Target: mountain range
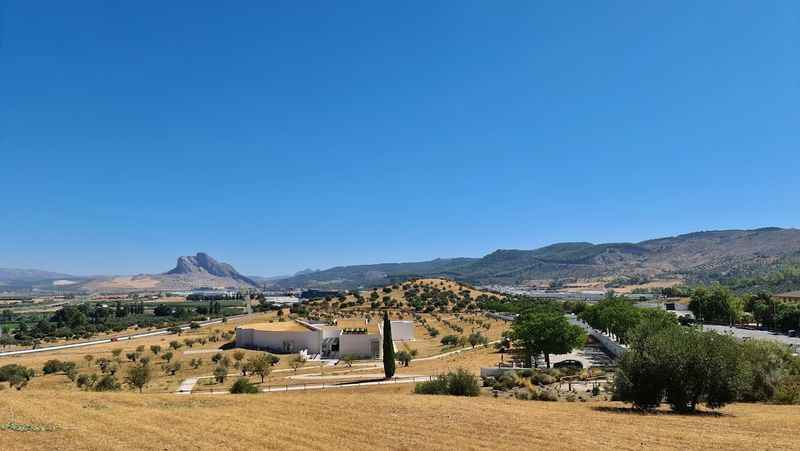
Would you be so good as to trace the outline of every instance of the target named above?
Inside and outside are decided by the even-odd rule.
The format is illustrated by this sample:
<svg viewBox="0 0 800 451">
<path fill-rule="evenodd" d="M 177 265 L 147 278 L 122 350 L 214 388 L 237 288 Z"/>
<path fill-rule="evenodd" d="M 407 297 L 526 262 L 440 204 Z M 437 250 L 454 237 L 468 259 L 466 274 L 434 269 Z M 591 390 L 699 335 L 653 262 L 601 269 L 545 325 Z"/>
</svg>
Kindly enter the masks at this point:
<svg viewBox="0 0 800 451">
<path fill-rule="evenodd" d="M 596 244 L 585 242 L 559 243 L 532 250 L 500 249 L 480 258 L 437 259 L 423 262 L 346 266 L 296 276 L 276 282 L 281 287 L 351 288 L 357 286 L 379 285 L 413 277 L 441 276 L 475 284 L 523 284 L 535 281 L 548 281 L 560 279 L 623 278 L 651 279 L 658 278 L 679 278 L 687 281 L 712 280 L 737 274 L 748 274 L 765 270 L 774 264 L 800 261 L 800 229 L 762 228 L 750 230 L 705 231 L 632 243 L 614 243 Z"/>
<path fill-rule="evenodd" d="M 198 288 L 254 288 L 262 285 L 257 281 L 241 274 L 230 264 L 219 262 L 207 254 L 200 252 L 193 256 L 182 256 L 178 258 L 174 268 L 162 274 L 142 274 L 131 276 L 98 276 L 84 277 L 34 270 L 26 270 L 6 269 L 0 270 L 0 291 L 39 291 L 43 292 L 56 290 L 63 291 L 113 292 L 146 291 L 187 290 Z"/>
<path fill-rule="evenodd" d="M 675 279 L 704 282 L 764 273 L 782 264 L 800 262 L 800 229 L 763 228 L 751 230 L 705 231 L 632 243 L 612 243 L 596 244 L 585 242 L 559 243 L 532 250 L 500 249 L 479 258 L 443 258 L 419 262 L 342 266 L 321 270 L 304 270 L 288 277 L 259 277 L 242 275 L 230 264 L 218 262 L 205 253 L 179 257 L 174 268 L 166 273 L 125 276 L 76 277 L 64 274 L 30 270 L 0 269 L 0 292 L 23 288 L 44 290 L 53 288 L 88 291 L 177 290 L 203 287 L 254 287 L 268 285 L 278 289 L 302 288 L 348 289 L 383 285 L 415 277 L 444 277 L 475 284 L 521 284 L 546 283 L 553 280 L 630 278 L 636 280 Z"/>
</svg>

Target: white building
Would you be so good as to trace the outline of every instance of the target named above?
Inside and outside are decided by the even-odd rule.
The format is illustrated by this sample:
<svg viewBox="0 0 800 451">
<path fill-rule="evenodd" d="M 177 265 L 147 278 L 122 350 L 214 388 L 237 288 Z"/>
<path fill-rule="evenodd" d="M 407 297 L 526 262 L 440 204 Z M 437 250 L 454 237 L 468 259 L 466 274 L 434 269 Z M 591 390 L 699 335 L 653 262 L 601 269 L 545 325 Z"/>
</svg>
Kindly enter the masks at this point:
<svg viewBox="0 0 800 451">
<path fill-rule="evenodd" d="M 414 341 L 414 322 L 406 320 L 392 320 L 391 323 L 391 327 L 392 337 L 393 341 Z"/>
<path fill-rule="evenodd" d="M 319 354 L 324 358 L 340 358 L 348 355 L 360 359 L 379 359 L 382 354 L 383 332 L 380 322 L 371 322 L 366 319 L 347 319 L 337 321 L 335 325 L 320 325 L 298 320 L 293 321 L 266 323 L 259 323 L 240 326 L 236 328 L 236 347 L 261 349 L 278 353 L 292 353 L 306 350 L 312 356 Z M 392 321 L 392 335 L 394 341 L 407 341 L 414 339 L 414 326 L 412 321 Z"/>
</svg>

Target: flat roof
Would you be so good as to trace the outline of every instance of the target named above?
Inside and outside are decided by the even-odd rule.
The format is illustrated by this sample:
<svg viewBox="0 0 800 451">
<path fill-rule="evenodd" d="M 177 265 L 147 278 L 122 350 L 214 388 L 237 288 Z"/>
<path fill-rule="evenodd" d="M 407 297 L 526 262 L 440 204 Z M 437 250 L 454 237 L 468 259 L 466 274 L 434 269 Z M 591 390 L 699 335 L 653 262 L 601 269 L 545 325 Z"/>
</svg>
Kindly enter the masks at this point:
<svg viewBox="0 0 800 451">
<path fill-rule="evenodd" d="M 368 334 L 378 334 L 378 328 L 376 322 L 367 323 L 365 319 L 361 319 L 347 319 L 337 320 L 336 327 L 343 329 L 366 329 Z"/>
<path fill-rule="evenodd" d="M 800 298 L 800 291 L 794 291 L 792 292 L 781 293 L 774 295 L 777 297 L 799 298 Z"/>
<path fill-rule="evenodd" d="M 310 327 L 308 327 L 296 321 L 293 321 L 253 323 L 240 326 L 241 329 L 251 329 L 260 331 L 285 332 L 305 332 L 315 330 Z"/>
</svg>

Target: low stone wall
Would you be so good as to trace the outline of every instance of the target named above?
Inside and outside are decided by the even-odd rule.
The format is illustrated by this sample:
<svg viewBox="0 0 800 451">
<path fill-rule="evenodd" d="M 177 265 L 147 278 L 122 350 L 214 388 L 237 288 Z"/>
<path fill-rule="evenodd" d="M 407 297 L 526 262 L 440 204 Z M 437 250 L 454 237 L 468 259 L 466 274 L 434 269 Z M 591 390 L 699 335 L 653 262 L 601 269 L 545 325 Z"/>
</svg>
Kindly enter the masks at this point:
<svg viewBox="0 0 800 451">
<path fill-rule="evenodd" d="M 570 316 L 569 321 L 573 324 L 577 325 L 585 329 L 587 333 L 600 343 L 602 347 L 614 357 L 618 358 L 622 356 L 626 350 L 624 346 L 616 342 L 606 335 L 590 326 L 585 322 Z"/>
</svg>

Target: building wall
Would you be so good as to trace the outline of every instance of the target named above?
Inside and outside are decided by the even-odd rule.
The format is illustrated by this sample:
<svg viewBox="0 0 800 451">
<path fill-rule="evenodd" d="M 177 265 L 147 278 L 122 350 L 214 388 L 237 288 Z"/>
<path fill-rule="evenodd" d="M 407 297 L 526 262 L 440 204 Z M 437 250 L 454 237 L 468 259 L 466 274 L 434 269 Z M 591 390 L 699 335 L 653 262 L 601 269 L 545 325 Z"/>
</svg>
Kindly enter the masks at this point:
<svg viewBox="0 0 800 451">
<path fill-rule="evenodd" d="M 248 347 L 253 346 L 252 341 L 252 335 L 253 329 L 235 328 L 235 342 L 237 347 Z"/>
<path fill-rule="evenodd" d="M 241 328 L 236 330 L 236 345 L 242 347 L 252 347 L 266 349 L 272 352 L 280 353 L 287 352 L 297 352 L 303 349 L 307 349 L 310 354 L 315 354 L 320 352 L 321 339 L 321 331 L 317 330 L 299 331 L 263 331 L 251 329 Z"/>
<path fill-rule="evenodd" d="M 414 325 L 413 321 L 396 320 L 391 322 L 392 339 L 395 341 L 407 341 L 414 340 Z"/>
<path fill-rule="evenodd" d="M 339 353 L 340 357 L 347 355 L 352 355 L 358 358 L 381 358 L 382 343 L 380 335 L 376 334 L 342 334 L 340 337 L 340 349 Z M 372 342 L 377 342 L 377 354 L 373 353 Z"/>
</svg>

